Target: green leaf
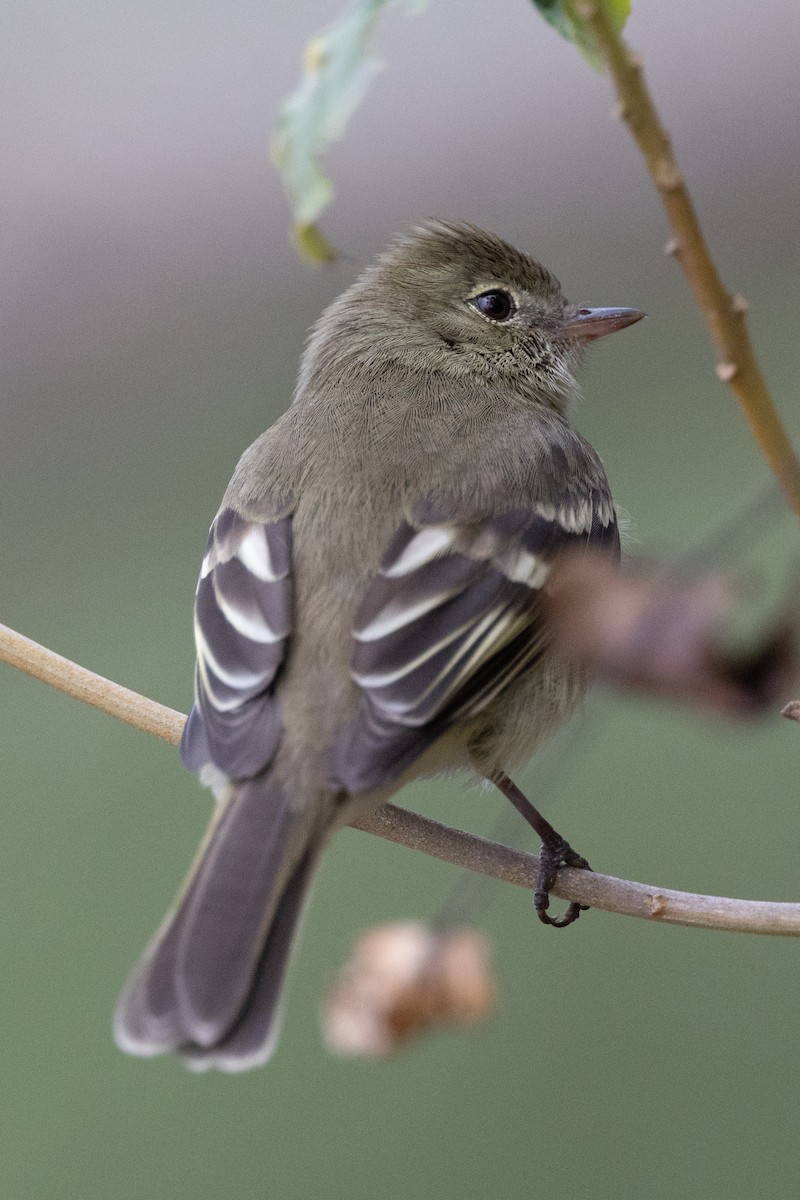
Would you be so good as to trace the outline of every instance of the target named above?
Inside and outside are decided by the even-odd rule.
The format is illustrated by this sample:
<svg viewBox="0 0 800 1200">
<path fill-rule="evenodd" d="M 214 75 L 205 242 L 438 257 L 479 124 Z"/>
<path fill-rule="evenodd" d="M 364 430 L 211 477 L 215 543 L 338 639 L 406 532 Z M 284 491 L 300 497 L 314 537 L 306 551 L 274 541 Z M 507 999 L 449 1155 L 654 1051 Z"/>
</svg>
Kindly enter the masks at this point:
<svg viewBox="0 0 800 1200">
<path fill-rule="evenodd" d="M 428 0 L 353 0 L 332 26 L 308 44 L 304 54 L 302 82 L 281 107 L 271 147 L 272 159 L 282 176 L 292 206 L 294 239 L 303 254 L 313 262 L 327 262 L 336 257 L 335 251 L 316 227 L 317 218 L 332 199 L 333 187 L 320 166 L 320 158 L 328 144 L 342 135 L 348 121 L 362 99 L 370 81 L 382 64 L 369 55 L 367 48 L 369 37 L 378 18 L 384 10 L 401 5 L 411 13 L 422 11 Z"/>
<path fill-rule="evenodd" d="M 574 13 L 574 6 L 571 0 L 532 0 L 543 17 L 566 39 L 574 43 L 592 66 L 598 70 L 604 70 L 604 63 L 594 44 L 592 37 L 587 27 Z M 616 31 L 621 32 L 630 14 L 632 0 L 595 0 L 595 3 L 603 5 Z"/>
<path fill-rule="evenodd" d="M 339 257 L 335 248 L 322 233 L 316 224 L 302 224 L 295 222 L 292 227 L 292 239 L 301 256 L 314 265 L 325 265 L 335 262 Z"/>
</svg>

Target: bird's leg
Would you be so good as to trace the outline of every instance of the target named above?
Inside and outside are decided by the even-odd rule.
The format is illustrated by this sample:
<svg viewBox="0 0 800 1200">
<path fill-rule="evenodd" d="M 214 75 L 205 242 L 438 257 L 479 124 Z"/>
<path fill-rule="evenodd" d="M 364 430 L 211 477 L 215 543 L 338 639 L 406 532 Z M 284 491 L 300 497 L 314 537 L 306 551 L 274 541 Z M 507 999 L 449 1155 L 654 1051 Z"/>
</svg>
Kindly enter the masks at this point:
<svg viewBox="0 0 800 1200">
<path fill-rule="evenodd" d="M 571 901 L 564 915 L 555 919 L 548 915 L 549 893 L 556 879 L 558 870 L 563 866 L 591 870 L 586 859 L 575 852 L 569 844 L 540 813 L 508 776 L 502 772 L 495 772 L 489 777 L 491 782 L 506 796 L 542 840 L 533 904 L 539 918 L 545 924 L 557 928 L 563 928 L 573 923 L 588 906 Z"/>
</svg>

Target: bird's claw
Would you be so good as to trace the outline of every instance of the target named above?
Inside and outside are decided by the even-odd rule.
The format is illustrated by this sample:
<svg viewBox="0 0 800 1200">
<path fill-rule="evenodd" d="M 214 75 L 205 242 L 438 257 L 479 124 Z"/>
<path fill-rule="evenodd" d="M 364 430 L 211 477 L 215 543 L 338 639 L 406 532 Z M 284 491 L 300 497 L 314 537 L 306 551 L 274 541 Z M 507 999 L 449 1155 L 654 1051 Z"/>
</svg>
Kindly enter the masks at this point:
<svg viewBox="0 0 800 1200">
<path fill-rule="evenodd" d="M 572 848 L 559 834 L 542 844 L 537 875 L 536 887 L 533 894 L 533 905 L 539 919 L 544 924 L 554 928 L 565 928 L 576 921 L 582 911 L 587 911 L 588 907 L 572 900 L 561 917 L 551 917 L 547 912 L 550 901 L 550 892 L 556 880 L 558 870 L 565 866 L 580 869 L 591 870 L 588 861 L 576 852 Z"/>
</svg>

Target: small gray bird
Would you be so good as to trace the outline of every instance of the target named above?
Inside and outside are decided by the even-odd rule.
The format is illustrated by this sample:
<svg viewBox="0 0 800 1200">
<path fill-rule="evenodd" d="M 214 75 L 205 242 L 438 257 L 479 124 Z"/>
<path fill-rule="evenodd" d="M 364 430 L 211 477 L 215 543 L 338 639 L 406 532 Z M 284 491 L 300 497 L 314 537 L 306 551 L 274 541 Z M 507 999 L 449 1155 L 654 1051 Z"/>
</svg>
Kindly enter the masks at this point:
<svg viewBox="0 0 800 1200">
<path fill-rule="evenodd" d="M 383 803 L 410 779 L 462 767 L 495 782 L 517 802 L 506 771 L 523 763 L 578 703 L 586 683 L 583 673 L 551 658 L 540 597 L 556 553 L 589 542 L 620 553 L 615 510 L 601 460 L 568 421 L 583 344 L 629 325 L 644 314 L 628 308 L 576 308 L 566 301 L 555 278 L 535 260 L 473 226 L 436 221 L 397 241 L 324 313 L 308 342 L 292 406 L 241 458 L 210 531 L 195 601 L 196 698 L 183 735 L 182 758 L 218 796 L 215 815 L 179 898 L 135 970 L 119 1002 L 114 1031 L 121 1048 L 142 1056 L 177 1050 L 195 1067 L 240 1070 L 267 1061 L 278 1035 L 281 990 L 296 929 L 320 855 L 336 827 Z M 544 911 L 547 886 L 561 863 L 584 863 L 555 835 L 554 856 L 536 904 Z"/>
</svg>

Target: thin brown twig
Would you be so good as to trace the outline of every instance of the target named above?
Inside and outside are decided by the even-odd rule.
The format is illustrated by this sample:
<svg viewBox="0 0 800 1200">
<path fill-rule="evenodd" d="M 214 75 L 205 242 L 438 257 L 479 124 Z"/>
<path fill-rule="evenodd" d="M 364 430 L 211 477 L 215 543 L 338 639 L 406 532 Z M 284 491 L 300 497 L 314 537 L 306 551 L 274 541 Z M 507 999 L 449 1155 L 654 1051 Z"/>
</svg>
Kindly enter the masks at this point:
<svg viewBox="0 0 800 1200">
<path fill-rule="evenodd" d="M 745 900 L 676 891 L 596 873 L 565 868 L 560 871 L 552 892 L 560 898 L 618 914 L 667 923 L 719 930 L 800 937 L 800 904 Z M 537 877 L 538 856 L 500 845 L 392 805 L 385 806 L 357 823 L 355 827 L 456 865 L 532 890 Z"/>
<path fill-rule="evenodd" d="M 594 873 L 565 869 L 560 872 L 552 893 L 564 899 L 615 913 L 668 923 L 732 931 L 800 937 L 800 904 L 763 902 L 701 895 L 660 888 Z M 185 715 L 101 677 L 0 624 L 0 658 L 23 671 L 131 725 L 175 745 L 179 742 Z M 354 823 L 354 827 L 466 869 L 532 890 L 538 870 L 538 856 L 520 852 L 453 828 L 392 805 L 387 805 Z"/>
<path fill-rule="evenodd" d="M 645 160 L 650 175 L 658 191 L 673 235 L 666 246 L 685 274 L 710 331 L 718 355 L 717 376 L 735 392 L 754 435 L 794 511 L 800 517 L 800 462 L 774 405 L 751 344 L 746 321 L 747 304 L 742 296 L 728 294 L 711 256 L 675 154 L 645 82 L 642 65 L 610 20 L 604 0 L 565 0 L 575 20 L 585 27 L 608 66 L 618 97 L 618 113 L 626 123 Z"/>
<path fill-rule="evenodd" d="M 59 690 L 143 731 L 154 735 L 174 745 L 178 744 L 186 718 L 184 714 L 162 705 L 86 669 L 0 623 L 0 659 Z"/>
</svg>

